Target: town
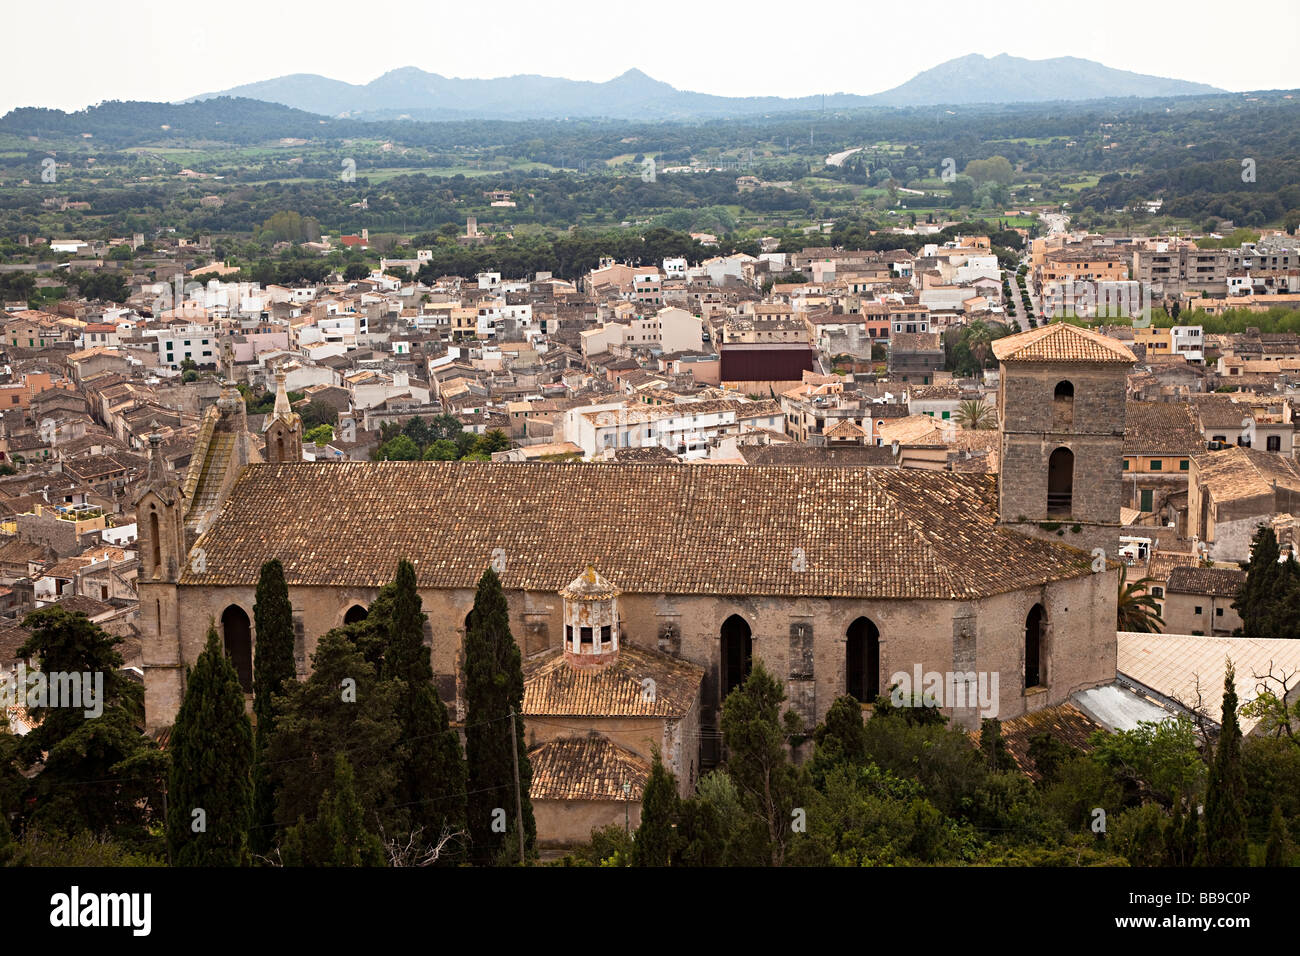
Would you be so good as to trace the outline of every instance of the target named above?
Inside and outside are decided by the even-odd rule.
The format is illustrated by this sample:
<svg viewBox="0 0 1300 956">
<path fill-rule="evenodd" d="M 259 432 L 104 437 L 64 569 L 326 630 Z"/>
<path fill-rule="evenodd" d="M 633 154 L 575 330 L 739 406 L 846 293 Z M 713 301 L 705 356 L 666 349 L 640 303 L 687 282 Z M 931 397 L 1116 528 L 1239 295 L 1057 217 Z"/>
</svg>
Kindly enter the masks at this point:
<svg viewBox="0 0 1300 956">
<path fill-rule="evenodd" d="M 364 85 L 299 74 L 167 103 L 108 99 L 78 112 L 20 106 L 0 117 L 0 867 L 1145 867 L 1224 868 L 1300 866 L 1300 135 L 1291 92 L 1239 93 L 1076 61 L 966 55 L 873 96 L 731 98 L 680 91 L 633 69 L 605 83 L 530 76 L 464 81 L 402 68 Z M 1178 888 L 1148 884 L 1115 900 L 1160 909 Z M 170 912 L 143 896 L 143 934 Z"/>
</svg>

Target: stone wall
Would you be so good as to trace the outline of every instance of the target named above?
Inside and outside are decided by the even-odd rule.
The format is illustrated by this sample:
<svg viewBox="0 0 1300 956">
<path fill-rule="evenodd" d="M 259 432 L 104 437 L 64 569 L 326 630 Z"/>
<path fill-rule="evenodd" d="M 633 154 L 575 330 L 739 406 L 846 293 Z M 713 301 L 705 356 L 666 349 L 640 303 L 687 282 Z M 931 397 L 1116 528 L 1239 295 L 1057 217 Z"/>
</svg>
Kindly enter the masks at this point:
<svg viewBox="0 0 1300 956">
<path fill-rule="evenodd" d="M 720 628 L 729 615 L 740 614 L 752 629 L 753 655 L 784 683 L 790 704 L 812 725 L 846 688 L 846 630 L 858 617 L 867 616 L 880 630 L 881 688 L 887 688 L 889 675 L 920 663 L 926 671 L 970 670 L 972 634 L 975 669 L 1000 674 L 999 716 L 1008 720 L 1042 704 L 1060 704 L 1075 690 L 1107 682 L 1115 677 L 1115 630 L 1116 571 L 1112 570 L 975 601 L 881 600 L 629 594 L 619 596 L 623 641 L 682 657 L 706 668 L 698 728 L 681 727 L 682 744 L 720 726 Z M 193 663 L 201 651 L 210 619 L 219 622 L 226 606 L 237 603 L 253 619 L 255 587 L 181 587 L 146 582 L 141 585 L 141 625 L 145 632 L 147 722 L 152 727 L 170 724 L 180 703 L 182 667 Z M 473 589 L 421 590 L 424 610 L 429 616 L 432 665 L 444 700 L 451 706 L 453 686 L 459 696 L 465 618 L 473 603 Z M 300 634 L 300 671 L 303 675 L 320 635 L 339 625 L 352 604 L 370 605 L 378 588 L 291 587 L 290 596 Z M 563 602 L 556 593 L 510 591 L 511 629 L 526 655 L 561 645 Z M 1025 617 L 1035 602 L 1045 605 L 1048 623 L 1047 692 L 1026 696 L 1023 687 Z M 160 613 L 164 637 L 156 633 Z"/>
</svg>

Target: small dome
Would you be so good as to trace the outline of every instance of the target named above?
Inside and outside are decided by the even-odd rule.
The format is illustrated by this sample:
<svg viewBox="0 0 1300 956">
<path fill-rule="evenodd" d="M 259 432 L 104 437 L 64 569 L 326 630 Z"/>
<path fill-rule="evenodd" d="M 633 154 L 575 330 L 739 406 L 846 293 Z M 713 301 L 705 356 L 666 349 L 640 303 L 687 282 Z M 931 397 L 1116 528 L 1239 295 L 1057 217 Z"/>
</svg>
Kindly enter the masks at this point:
<svg viewBox="0 0 1300 956">
<path fill-rule="evenodd" d="M 592 564 L 588 563 L 584 571 L 566 587 L 560 591 L 560 596 L 567 600 L 584 601 L 592 601 L 611 600 L 620 593 L 611 583 L 597 572 Z"/>
</svg>

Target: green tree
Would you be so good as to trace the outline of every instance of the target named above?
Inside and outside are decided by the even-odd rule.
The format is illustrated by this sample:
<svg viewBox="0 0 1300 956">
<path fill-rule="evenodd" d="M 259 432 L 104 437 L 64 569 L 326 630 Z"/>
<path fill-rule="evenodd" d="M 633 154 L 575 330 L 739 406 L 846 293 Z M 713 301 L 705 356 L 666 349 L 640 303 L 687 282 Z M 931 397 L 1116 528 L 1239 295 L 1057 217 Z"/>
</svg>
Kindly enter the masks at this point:
<svg viewBox="0 0 1300 956">
<path fill-rule="evenodd" d="M 210 625 L 204 650 L 186 674 L 186 690 L 171 733 L 167 836 L 174 864 L 185 866 L 238 866 L 248 863 L 248 844 L 252 810 L 252 786 L 253 736 L 238 676 L 218 637 L 214 623 Z"/>
<path fill-rule="evenodd" d="M 1279 805 L 1274 802 L 1270 820 L 1269 833 L 1265 851 L 1265 857 L 1264 866 L 1269 867 L 1279 867 L 1288 866 L 1292 852 L 1292 846 L 1286 823 Z"/>
<path fill-rule="evenodd" d="M 1221 728 L 1210 769 L 1205 802 L 1205 816 L 1202 845 L 1203 865 L 1217 867 L 1248 865 L 1247 823 L 1244 806 L 1245 780 L 1241 757 L 1242 737 L 1238 721 L 1234 666 L 1228 661 L 1225 674 Z"/>
<path fill-rule="evenodd" d="M 366 826 L 364 811 L 355 786 L 355 773 L 344 753 L 337 753 L 335 757 L 332 783 L 322 794 L 315 818 L 310 821 L 302 818 L 286 832 L 282 848 L 282 858 L 286 866 L 357 867 L 376 867 L 386 865 L 381 839 Z"/>
<path fill-rule="evenodd" d="M 459 457 L 459 453 L 455 442 L 447 439 L 439 439 L 430 443 L 425 450 L 423 457 L 425 461 L 456 461 Z"/>
<path fill-rule="evenodd" d="M 303 436 L 305 441 L 315 444 L 318 447 L 323 447 L 334 439 L 333 426 L 329 424 L 322 424 L 306 431 Z"/>
<path fill-rule="evenodd" d="M 253 777 L 254 787 L 253 821 L 250 841 L 254 853 L 266 853 L 275 842 L 275 792 L 267 762 L 267 750 L 276 722 L 276 698 L 283 695 L 287 684 L 296 679 L 295 640 L 291 605 L 282 565 L 278 559 L 272 559 L 261 566 L 255 598 L 254 617 L 257 638 L 254 665 L 254 713 L 256 724 Z"/>
<path fill-rule="evenodd" d="M 642 795 L 641 821 L 636 832 L 631 858 L 633 866 L 650 867 L 670 866 L 677 849 L 676 827 L 680 810 L 680 800 L 675 776 L 663 764 L 659 749 L 654 747 L 651 773 Z"/>
<path fill-rule="evenodd" d="M 476 452 L 490 456 L 494 452 L 507 450 L 510 446 L 510 440 L 504 432 L 498 429 L 491 429 L 478 438 L 475 447 Z"/>
<path fill-rule="evenodd" d="M 473 858 L 480 863 L 506 862 L 511 846 L 517 855 L 521 838 L 516 821 L 518 810 L 523 818 L 522 841 L 526 854 L 535 848 L 535 825 L 529 793 L 531 769 L 526 750 L 522 714 L 524 684 L 520 651 L 510 631 L 506 598 L 496 571 L 489 567 L 479 580 L 465 641 L 466 747 L 468 788 L 467 819 Z M 517 804 L 513 765 L 518 761 L 520 799 Z M 515 739 L 512 743 L 512 712 Z"/>
<path fill-rule="evenodd" d="M 17 658 L 39 661 L 43 674 L 91 674 L 93 682 L 103 678 L 94 708 L 42 706 L 28 708 L 41 722 L 15 745 L 17 762 L 32 776 L 26 790 L 23 826 L 42 826 L 51 831 L 111 833 L 128 840 L 155 844 L 145 829 L 160 819 L 167 758 L 141 732 L 144 717 L 142 688 L 121 675 L 122 659 L 116 648 L 122 639 L 109 635 L 85 616 L 55 605 L 29 613 L 22 623 L 30 635 L 17 652 Z"/>
<path fill-rule="evenodd" d="M 1118 583 L 1117 616 L 1117 630 L 1122 631 L 1150 633 L 1159 632 L 1164 624 L 1160 611 L 1160 606 L 1150 590 L 1151 586 L 1160 583 L 1151 578 L 1143 577 L 1130 583 L 1127 579 L 1127 565 L 1121 565 Z"/>
<path fill-rule="evenodd" d="M 381 445 L 377 452 L 378 460 L 385 461 L 417 461 L 421 459 L 420 449 L 416 442 L 404 434 L 399 435 Z"/>
<path fill-rule="evenodd" d="M 995 718 L 986 718 L 981 721 L 979 745 L 984 760 L 990 772 L 1011 771 L 1017 770 L 1017 765 L 1006 744 L 1001 732 L 1001 722 Z"/>
<path fill-rule="evenodd" d="M 813 734 L 815 748 L 810 767 L 810 774 L 814 784 L 819 786 L 829 771 L 841 766 L 865 766 L 869 761 L 867 750 L 867 735 L 860 702 L 855 698 L 845 695 L 833 701 L 823 722 L 816 727 Z"/>
<path fill-rule="evenodd" d="M 1243 622 L 1236 633 L 1250 637 L 1292 639 L 1300 637 L 1300 620 L 1296 619 L 1300 606 L 1300 567 L 1292 556 L 1282 563 L 1275 532 L 1269 526 L 1261 526 L 1252 539 L 1251 558 L 1246 567 L 1246 579 L 1232 604 Z"/>
<path fill-rule="evenodd" d="M 383 676 L 402 683 L 404 690 L 397 699 L 396 714 L 401 730 L 396 803 L 410 808 L 411 831 L 423 830 L 424 840 L 437 842 L 441 836 L 462 833 L 465 821 L 465 767 L 458 734 L 450 727 L 447 711 L 434 685 L 429 647 L 423 642 L 427 616 L 423 613 L 413 565 L 407 560 L 400 561 L 389 599 L 378 612 L 387 632 Z M 450 853 L 439 859 L 450 860 L 454 856 Z"/>
<path fill-rule="evenodd" d="M 357 791 L 367 821 L 391 806 L 397 778 L 394 766 L 400 726 L 395 716 L 395 701 L 402 689 L 396 682 L 379 679 L 375 666 L 361 653 L 347 629 L 339 628 L 323 634 L 312 657 L 312 673 L 305 681 L 286 681 L 284 695 L 273 696 L 277 716 L 267 749 L 267 760 L 276 794 L 276 822 L 283 830 L 316 813 L 335 766 L 334 754 L 345 753 L 355 772 Z M 381 817 L 381 822 L 391 826 L 393 817 Z"/>
<path fill-rule="evenodd" d="M 953 419 L 961 427 L 974 430 L 987 430 L 997 427 L 997 413 L 992 407 L 980 399 L 961 401 Z"/>
<path fill-rule="evenodd" d="M 760 825 L 769 865 L 781 866 L 792 842 L 796 808 L 802 807 L 806 788 L 805 775 L 790 762 L 785 744 L 796 729 L 796 716 L 789 711 L 783 721 L 781 707 L 786 698 L 779 683 L 758 660 L 744 683 L 729 694 L 723 705 L 722 730 L 727 753 L 726 770 L 740 794 L 747 814 Z"/>
</svg>

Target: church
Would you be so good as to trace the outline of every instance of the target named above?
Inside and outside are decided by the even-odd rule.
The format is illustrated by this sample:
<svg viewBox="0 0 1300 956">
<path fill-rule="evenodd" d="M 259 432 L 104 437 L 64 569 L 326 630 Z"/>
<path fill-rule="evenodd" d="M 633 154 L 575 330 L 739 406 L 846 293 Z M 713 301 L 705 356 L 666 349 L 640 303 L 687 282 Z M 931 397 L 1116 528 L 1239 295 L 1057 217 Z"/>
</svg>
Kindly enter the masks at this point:
<svg viewBox="0 0 1300 956">
<path fill-rule="evenodd" d="M 168 476 L 156 443 L 137 507 L 142 559 L 139 587 L 148 726 L 171 724 L 183 697 L 185 670 L 201 653 L 209 621 L 215 621 L 247 692 L 251 694 L 255 588 L 262 563 L 277 557 L 284 567 L 293 606 L 299 676 L 306 675 L 318 638 L 330 629 L 363 616 L 402 558 L 412 561 L 428 620 L 426 639 L 442 699 L 463 717 L 461 655 L 476 583 L 489 564 L 500 572 L 526 669 L 526 722 L 555 761 L 599 759 L 619 767 L 647 766 L 649 744 L 659 747 L 685 789 L 719 759 L 721 702 L 759 660 L 785 684 L 789 704 L 812 726 L 842 694 L 870 704 L 896 673 L 998 674 L 996 712 L 1003 720 L 1062 703 L 1075 691 L 1110 683 L 1116 676 L 1116 605 L 1126 374 L 1136 359 L 1123 345 L 1089 330 L 1058 323 L 996 340 L 1001 476 L 883 468 L 519 462 L 302 462 L 302 424 L 278 379 L 276 407 L 259 442 L 248 430 L 243 401 L 232 387 L 208 410 L 184 481 Z M 974 700 L 941 702 L 958 725 L 978 726 Z M 595 748 L 561 744 L 559 729 L 606 741 Z M 656 686 L 663 705 L 637 711 L 636 691 Z"/>
</svg>

